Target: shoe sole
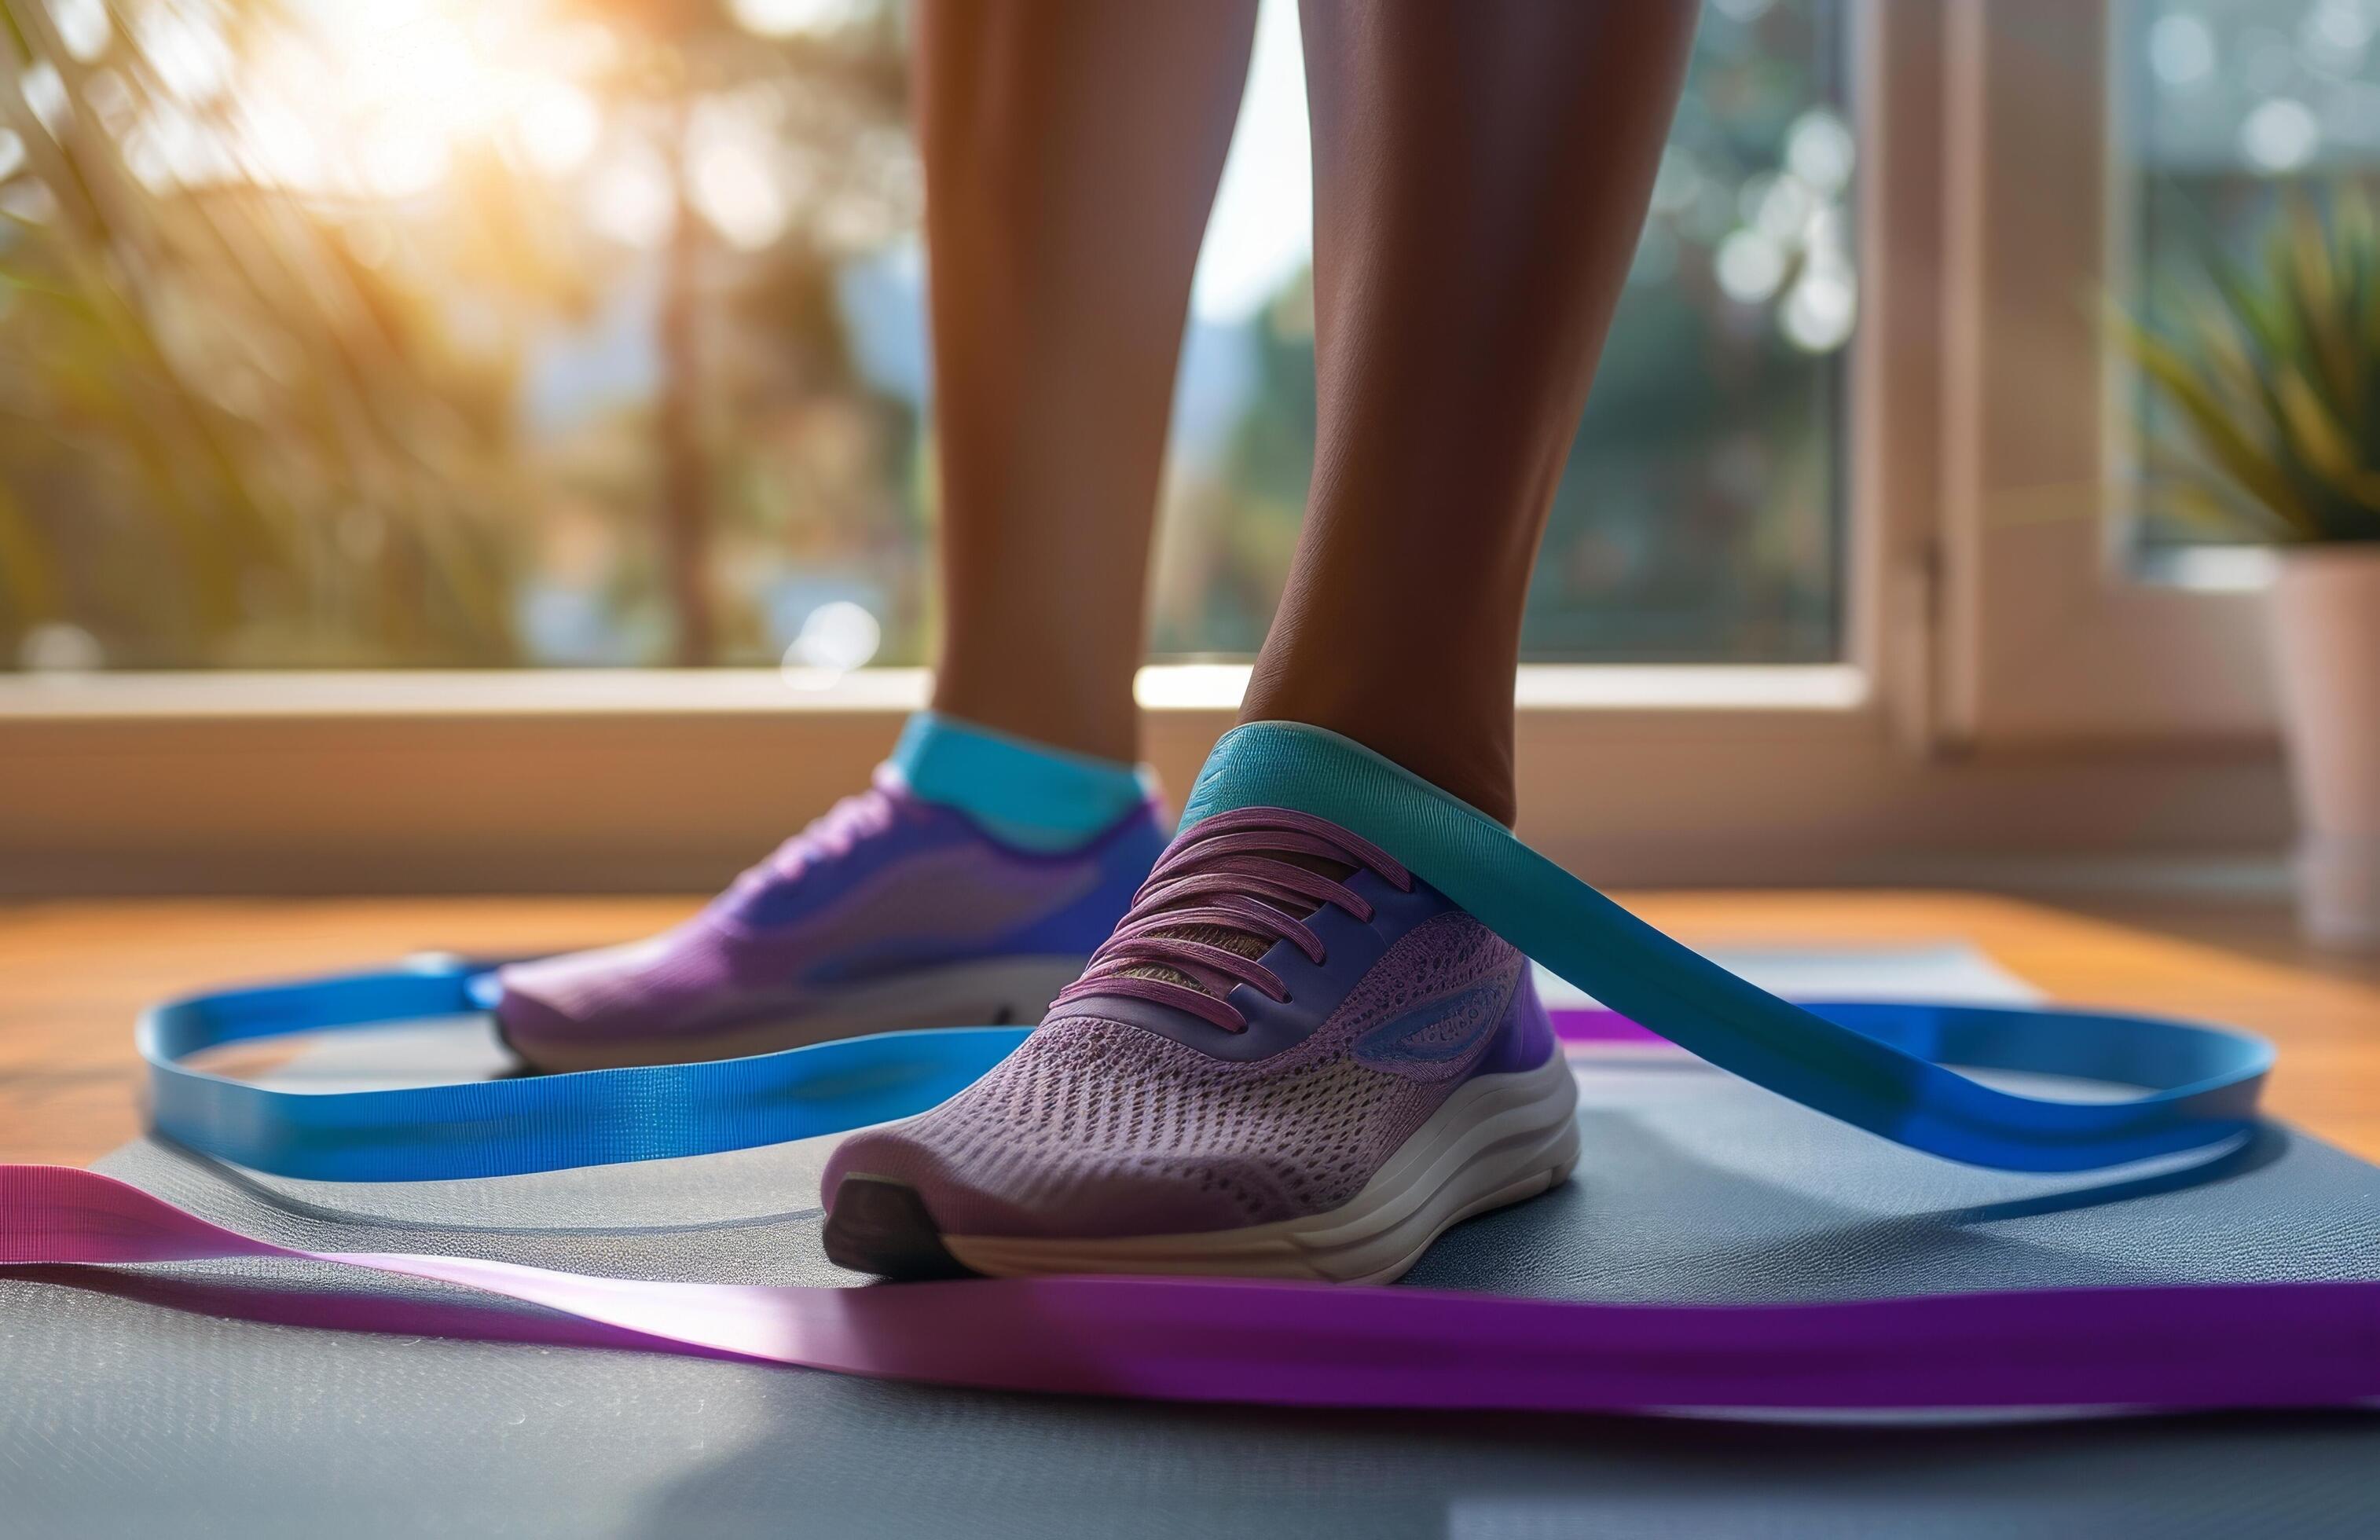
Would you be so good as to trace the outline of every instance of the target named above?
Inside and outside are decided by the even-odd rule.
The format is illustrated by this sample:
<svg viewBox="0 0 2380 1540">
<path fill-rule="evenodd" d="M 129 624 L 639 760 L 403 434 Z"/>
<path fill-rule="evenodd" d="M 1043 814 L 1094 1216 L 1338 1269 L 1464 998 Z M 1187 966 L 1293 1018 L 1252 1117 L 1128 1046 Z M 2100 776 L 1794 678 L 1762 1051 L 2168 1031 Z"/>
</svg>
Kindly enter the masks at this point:
<svg viewBox="0 0 2380 1540">
<path fill-rule="evenodd" d="M 917 1194 L 904 1183 L 855 1172 L 840 1182 L 824 1231 L 826 1251 L 839 1266 L 898 1279 L 947 1276 L 962 1270 L 994 1276 L 1103 1273 L 1239 1276 L 1384 1284 L 1402 1275 L 1445 1231 L 1462 1220 L 1539 1194 L 1569 1179 L 1578 1157 L 1575 1084 L 1563 1055 L 1533 1071 L 1479 1076 L 1456 1091 L 1348 1204 L 1324 1213 L 1231 1231 L 1112 1239 L 1054 1239 L 941 1234 Z"/>
<path fill-rule="evenodd" d="M 698 1062 L 745 1057 L 869 1034 L 944 1026 L 1029 1024 L 1039 1020 L 1057 993 L 1079 976 L 1087 959 L 1076 956 L 1032 956 L 915 970 L 892 978 L 787 1002 L 788 1014 L 718 1032 L 664 1034 L 642 1037 L 565 1038 L 523 1037 L 495 1018 L 497 1034 L 516 1056 L 540 1072 L 558 1073 L 662 1063 Z"/>
</svg>

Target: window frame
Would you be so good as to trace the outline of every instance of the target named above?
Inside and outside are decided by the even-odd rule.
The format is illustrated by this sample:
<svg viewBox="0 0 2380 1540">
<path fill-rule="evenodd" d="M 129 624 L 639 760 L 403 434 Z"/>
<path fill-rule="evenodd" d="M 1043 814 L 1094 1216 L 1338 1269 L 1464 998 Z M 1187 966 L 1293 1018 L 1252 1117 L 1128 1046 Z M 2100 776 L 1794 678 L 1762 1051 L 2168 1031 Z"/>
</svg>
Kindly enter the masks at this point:
<svg viewBox="0 0 2380 1540">
<path fill-rule="evenodd" d="M 1945 224 L 1941 520 L 1943 668 L 1938 734 L 1951 746 L 1989 748 L 2086 743 L 2269 742 L 2276 723 L 2258 592 L 2147 582 L 2132 570 L 2119 504 L 2130 462 L 2136 372 L 2107 346 L 2098 297 L 2122 293 L 2131 254 L 2130 201 L 2117 179 L 2113 0 L 1949 0 L 1944 42 Z"/>
<path fill-rule="evenodd" d="M 2095 409 L 2086 452 L 2073 424 L 2030 418 L 2009 346 L 1980 323 L 1983 306 L 2020 301 L 2070 350 L 1992 223 L 2015 168 L 1981 131 L 2022 103 L 2022 20 L 2070 5 L 2106 23 L 2102 0 L 1851 0 L 1852 109 L 1862 152 L 1856 207 L 1862 314 L 1846 370 L 1844 653 L 1838 664 L 1764 667 L 1525 665 L 1516 685 L 1522 834 L 1596 881 L 1617 883 L 2000 880 L 2012 872 L 2136 860 L 2192 865 L 2278 848 L 2288 828 L 2287 795 L 2270 743 L 2251 734 L 2148 757 L 2070 728 L 2075 702 L 2129 683 L 2112 667 L 2070 690 L 2023 644 L 2043 625 L 2136 627 L 2102 591 L 2063 593 L 2070 613 L 1991 609 L 2049 559 L 1977 518 L 2006 483 L 2001 454 L 2100 463 Z M 860 782 L 927 689 L 923 670 L 867 671 L 802 692 L 769 670 L 0 676 L 0 892 L 704 890 Z M 1177 796 L 1233 714 L 1245 667 L 1191 663 L 1144 669 L 1145 754 Z M 2069 210 L 2058 224 L 2074 261 L 2095 249 Z M 2045 717 L 2024 696 L 2046 676 L 2054 705 Z"/>
</svg>

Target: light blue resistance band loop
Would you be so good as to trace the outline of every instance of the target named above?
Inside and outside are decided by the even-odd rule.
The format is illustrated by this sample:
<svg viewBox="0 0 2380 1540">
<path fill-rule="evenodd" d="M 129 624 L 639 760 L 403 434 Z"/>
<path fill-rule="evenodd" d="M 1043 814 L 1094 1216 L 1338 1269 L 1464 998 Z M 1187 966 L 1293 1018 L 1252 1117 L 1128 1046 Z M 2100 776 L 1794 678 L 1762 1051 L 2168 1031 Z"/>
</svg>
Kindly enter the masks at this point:
<svg viewBox="0 0 2380 1540">
<path fill-rule="evenodd" d="M 309 1092 L 268 1087 L 216 1075 L 179 1061 L 218 1045 L 285 1036 L 331 1034 L 473 1013 L 483 1007 L 489 973 L 465 964 L 430 964 L 191 997 L 148 1013 L 136 1034 L 149 1073 L 151 1126 L 157 1134 L 207 1156 L 270 1174 L 319 1181 L 401 1182 L 482 1177 L 715 1153 L 844 1131 L 928 1110 L 974 1081 L 1025 1039 L 1024 1026 L 951 1027 L 846 1039 L 746 1059 L 359 1092 Z M 2148 1071 L 2199 1063 L 2221 1083 L 2224 1064 L 2264 1061 L 2261 1044 L 2208 1029 L 2135 1017 L 1980 1007 L 1857 1003 L 1789 1007 L 1804 1038 L 1852 1038 L 1887 1063 L 1908 1063 L 1976 1091 L 1985 1089 L 1924 1061 L 1925 1058 L 2137 1084 Z M 2240 1118 L 2214 1118 L 2186 1125 L 2191 1138 L 2152 1140 L 2124 1151 L 2056 1166 L 2102 1164 L 2218 1140 Z M 1893 1130 L 1852 1118 L 1889 1136 L 1926 1124 L 1913 1120 Z M 2070 1105 L 2002 1098 L 2058 1114 Z M 1813 1094 L 1800 1097 L 1830 1112 L 1838 1109 Z M 2036 1159 L 1997 1163 L 2052 1169 Z"/>
<path fill-rule="evenodd" d="M 1026 1027 L 953 1027 L 852 1038 L 744 1059 L 359 1092 L 307 1092 L 267 1087 L 213 1074 L 178 1061 L 214 1045 L 298 1034 L 320 1034 L 479 1013 L 487 1002 L 487 969 L 443 963 L 189 997 L 160 1007 L 142 1017 L 136 1038 L 148 1070 L 152 1130 L 198 1152 L 253 1170 L 304 1180 L 395 1182 L 492 1176 L 722 1152 L 834 1133 L 924 1110 L 972 1083 L 1022 1041 Z"/>
<path fill-rule="evenodd" d="M 1962 1163 L 2051 1172 L 2100 1168 L 2229 1141 L 2250 1127 L 2273 1050 L 2243 1033 L 2143 1018 L 2050 1011 L 1931 1010 L 1900 1006 L 1806 1009 L 1771 995 L 1671 940 L 1524 844 L 1499 823 L 1353 741 L 1310 726 L 1266 721 L 1240 727 L 1220 739 L 1194 787 L 1182 826 L 1237 807 L 1279 806 L 1321 816 L 1378 844 L 1509 942 L 1613 1010 L 1714 1064 L 1796 1101 L 1896 1142 Z M 1942 1064 L 2082 1077 L 2140 1088 L 2144 1094 L 2116 1100 L 2055 1101 L 1993 1088 Z"/>
<path fill-rule="evenodd" d="M 2246 1130 L 2272 1053 L 2264 1042 L 2230 1032 L 2145 1018 L 2068 1012 L 1892 1004 L 1795 1006 L 1758 989 L 1656 931 L 1519 843 L 1498 824 L 1357 746 L 1311 729 L 1257 723 L 1226 736 L 1199 781 L 1184 824 L 1237 806 L 1285 806 L 1319 814 L 1381 845 L 1500 935 L 1610 1007 L 1714 1063 L 1803 1104 L 1923 1151 L 1972 1163 L 2030 1170 L 2085 1170 L 2215 1145 Z M 157 1008 L 139 1026 L 155 1132 L 199 1152 L 260 1171 L 303 1179 L 387 1182 L 480 1177 L 720 1152 L 843 1131 L 924 1110 L 973 1082 L 1025 1038 L 1024 1027 L 953 1027 L 848 1039 L 738 1060 L 360 1092 L 293 1092 L 228 1079 L 179 1061 L 218 1044 L 477 1013 L 487 1006 L 488 969 L 453 962 L 198 996 Z M 1942 1061 L 1976 1068 L 2046 1073 L 2143 1088 L 2147 1094 L 2116 1101 L 2060 1102 L 2010 1094 L 1939 1066 Z"/>
</svg>

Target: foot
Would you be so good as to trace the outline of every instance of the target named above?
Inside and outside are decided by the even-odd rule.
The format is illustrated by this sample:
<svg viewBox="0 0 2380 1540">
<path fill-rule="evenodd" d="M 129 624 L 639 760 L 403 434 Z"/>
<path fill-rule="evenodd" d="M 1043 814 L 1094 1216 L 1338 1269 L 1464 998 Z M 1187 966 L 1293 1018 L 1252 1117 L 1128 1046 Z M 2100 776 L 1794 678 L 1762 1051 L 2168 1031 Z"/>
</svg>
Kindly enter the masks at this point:
<svg viewBox="0 0 2380 1540">
<path fill-rule="evenodd" d="M 825 1170 L 826 1252 L 840 1266 L 889 1277 L 1076 1272 L 1205 1273 L 1382 1282 L 1399 1276 L 1452 1223 L 1561 1182 L 1576 1159 L 1575 1089 L 1520 953 L 1367 843 L 1310 814 L 1246 807 L 1205 819 L 1173 843 L 1125 917 L 1024 1045 L 981 1081 L 927 1114 L 847 1137 Z"/>
<path fill-rule="evenodd" d="M 1167 837 L 1161 809 L 1149 800 L 1071 851 L 1016 849 L 952 806 L 923 800 L 888 766 L 867 792 L 847 799 L 748 872 L 691 921 L 643 942 L 512 965 L 499 975 L 498 1028 L 515 1051 L 536 1069 L 558 1071 L 724 1059 L 861 1034 L 920 1027 L 1034 1021 L 1078 970 L 1129 903 Z"/>
</svg>

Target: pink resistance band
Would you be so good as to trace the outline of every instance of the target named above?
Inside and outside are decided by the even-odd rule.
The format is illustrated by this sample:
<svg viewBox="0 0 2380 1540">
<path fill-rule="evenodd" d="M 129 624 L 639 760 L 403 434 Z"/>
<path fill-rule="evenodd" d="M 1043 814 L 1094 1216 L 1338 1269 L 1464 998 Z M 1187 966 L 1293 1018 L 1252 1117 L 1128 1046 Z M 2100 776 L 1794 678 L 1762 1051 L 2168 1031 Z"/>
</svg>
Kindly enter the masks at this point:
<svg viewBox="0 0 2380 1540">
<path fill-rule="evenodd" d="M 241 1257 L 300 1259 L 464 1286 L 607 1327 L 618 1344 L 953 1386 L 1176 1401 L 1374 1408 L 1495 1409 L 1570 1413 L 1999 1410 L 2103 1411 L 2335 1406 L 2380 1401 L 2380 1282 L 2260 1283 L 1957 1293 L 1819 1304 L 1717 1305 L 1579 1304 L 1416 1289 L 1211 1279 L 1109 1278 L 967 1280 L 844 1288 L 622 1280 L 462 1257 L 301 1252 L 237 1234 L 115 1179 L 74 1168 L 0 1166 L 0 1264 L 112 1266 Z M 261 1290 L 250 1314 L 357 1330 L 388 1329 L 391 1302 L 341 1292 L 298 1296 Z M 552 1340 L 552 1326 L 513 1311 L 492 1311 L 481 1338 Z"/>
</svg>

